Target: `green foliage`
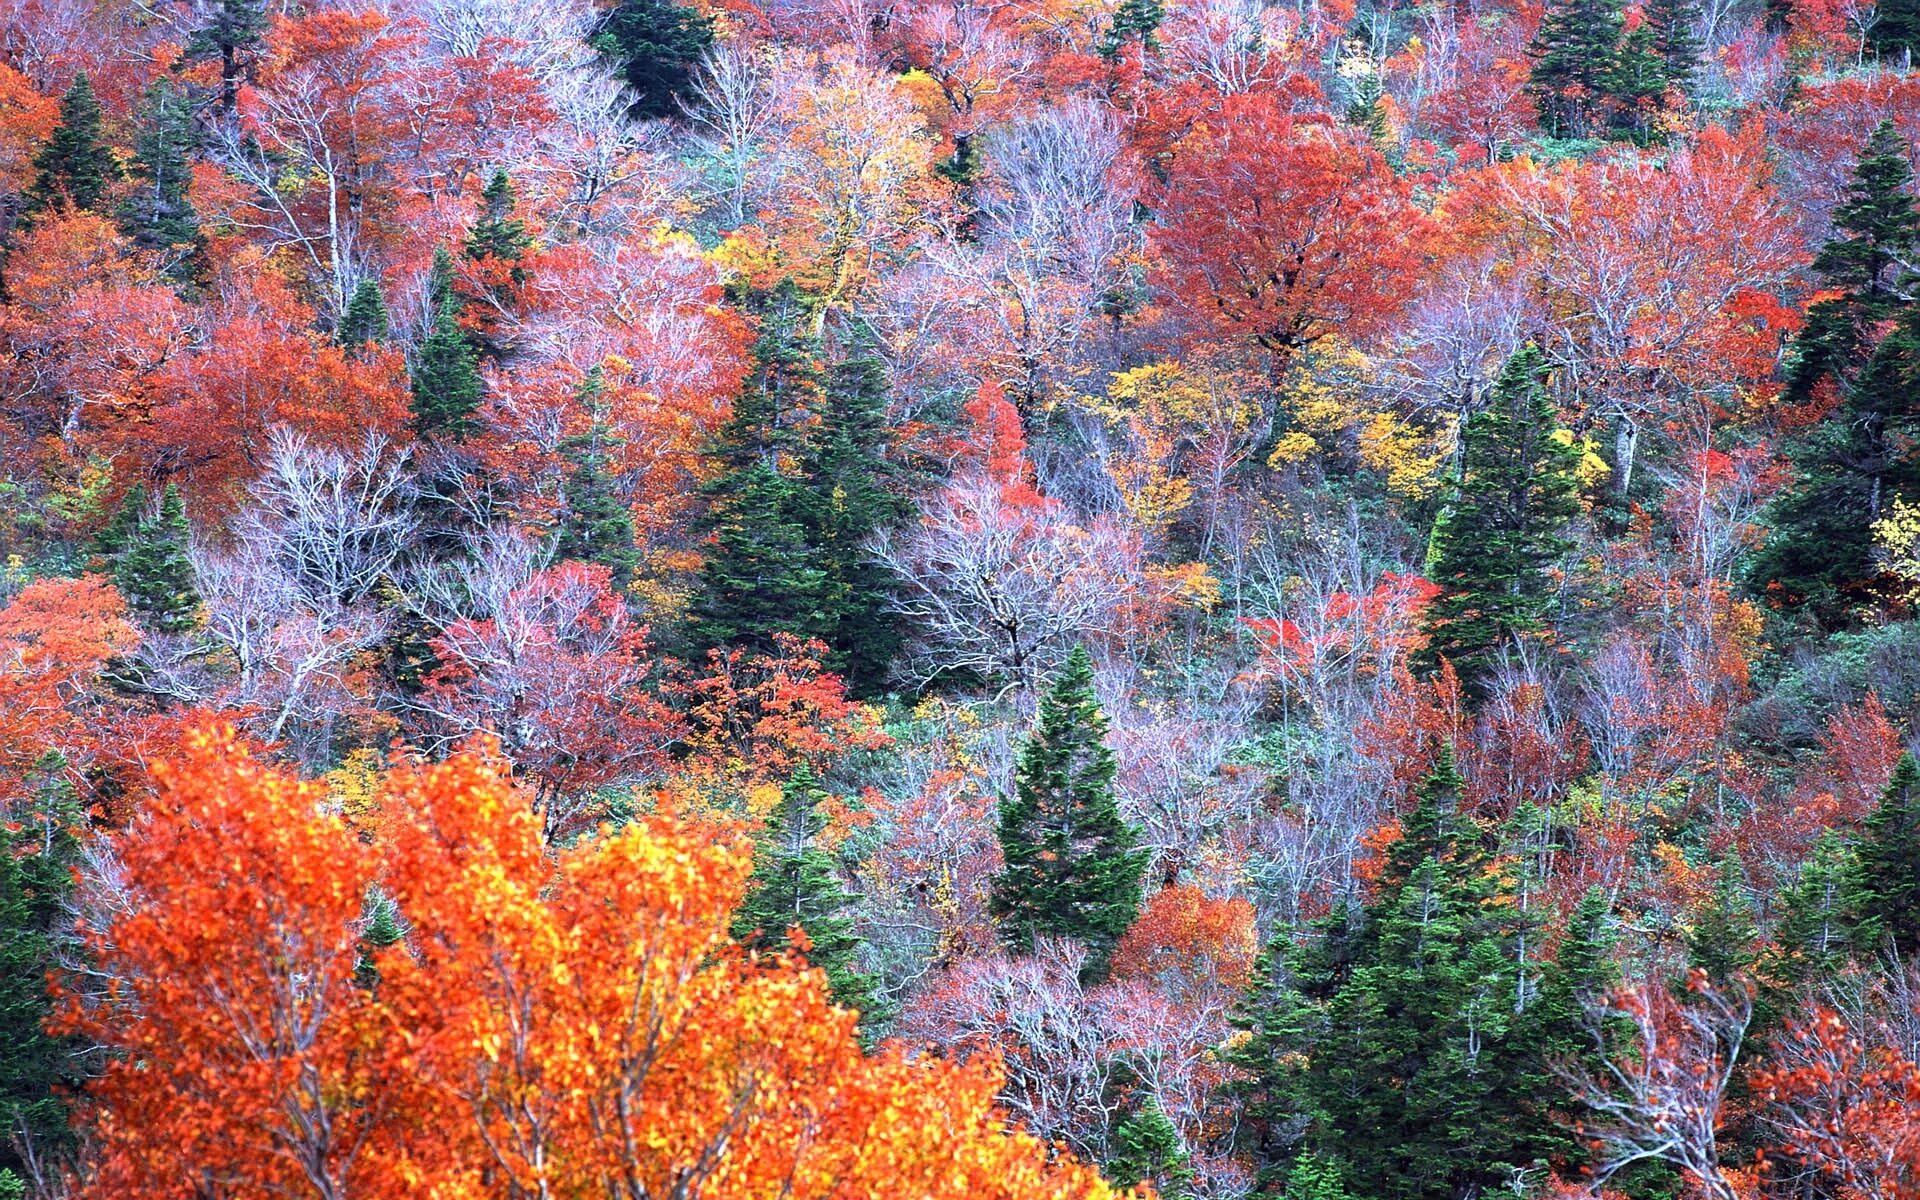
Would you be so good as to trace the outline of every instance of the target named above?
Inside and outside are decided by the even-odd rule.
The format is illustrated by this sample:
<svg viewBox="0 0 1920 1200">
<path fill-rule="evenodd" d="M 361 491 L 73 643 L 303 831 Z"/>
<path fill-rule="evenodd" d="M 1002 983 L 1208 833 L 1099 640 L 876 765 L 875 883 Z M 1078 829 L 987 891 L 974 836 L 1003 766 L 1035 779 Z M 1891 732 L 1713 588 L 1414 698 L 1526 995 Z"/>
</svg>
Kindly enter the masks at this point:
<svg viewBox="0 0 1920 1200">
<path fill-rule="evenodd" d="M 1110 61 L 1117 58 L 1130 40 L 1137 40 L 1144 53 L 1154 53 L 1158 47 L 1156 35 L 1165 18 L 1164 0 L 1122 0 L 1114 13 L 1111 25 L 1100 41 L 1098 52 L 1102 57 Z"/>
<path fill-rule="evenodd" d="M 1548 5 L 1537 34 L 1528 52 L 1532 60 L 1528 89 L 1545 130 L 1553 137 L 1583 136 L 1602 127 L 1600 108 L 1611 93 L 1624 21 L 1619 0 L 1558 0 Z"/>
<path fill-rule="evenodd" d="M 618 62 L 634 97 L 629 112 L 636 119 L 655 119 L 673 116 L 693 97 L 696 67 L 715 40 L 712 19 L 693 7 L 664 0 L 620 0 L 607 13 L 590 42 L 600 53 Z"/>
<path fill-rule="evenodd" d="M 1148 1098 L 1116 1124 L 1112 1137 L 1114 1150 L 1106 1165 L 1105 1174 L 1118 1187 L 1129 1188 L 1147 1182 L 1162 1200 L 1185 1200 L 1192 1195 L 1194 1175 L 1185 1146 L 1177 1129 L 1152 1098 Z"/>
<path fill-rule="evenodd" d="M 708 540 L 697 591 L 689 607 L 685 634 L 696 653 L 727 645 L 772 650 L 779 632 L 824 640 L 833 634 L 842 593 L 825 570 L 799 516 L 804 501 L 799 487 L 767 461 L 756 461 L 720 479 L 709 490 L 710 508 L 700 527 Z"/>
<path fill-rule="evenodd" d="M 181 495 L 176 485 L 168 484 L 157 515 L 140 518 L 127 535 L 123 520 L 116 518 L 117 529 L 111 537 L 126 539 L 113 566 L 114 581 L 137 620 L 150 630 L 168 634 L 186 633 L 198 623 L 201 602 L 189 553 L 190 531 Z"/>
<path fill-rule="evenodd" d="M 103 138 L 101 109 L 86 72 L 80 72 L 61 100 L 58 125 L 34 157 L 35 177 L 23 195 L 22 219 L 25 223 L 41 213 L 74 209 L 99 211 L 110 187 L 122 179 L 121 167 Z"/>
<path fill-rule="evenodd" d="M 357 283 L 336 330 L 338 344 L 351 350 L 363 347 L 369 343 L 384 344 L 391 335 L 389 316 L 380 282 L 376 275 L 368 274 Z"/>
<path fill-rule="evenodd" d="M 1856 865 L 1848 886 L 1847 904 L 1857 924 L 1857 945 L 1866 953 L 1889 948 L 1906 959 L 1920 952 L 1920 766 L 1910 752 L 1902 755 L 1876 808 L 1867 818 L 1858 843 Z"/>
<path fill-rule="evenodd" d="M 190 60 L 217 58 L 220 62 L 220 100 L 222 109 L 231 112 L 235 106 L 239 82 L 244 74 L 247 55 L 258 47 L 269 27 L 265 0 L 215 0 L 209 20 L 192 34 L 185 48 L 185 55 Z"/>
<path fill-rule="evenodd" d="M 451 258 L 443 247 L 435 250 L 430 288 L 432 318 L 429 331 L 416 350 L 411 373 L 411 409 L 416 433 L 423 438 L 464 439 L 474 428 L 473 415 L 485 398 L 485 384 L 478 370 L 478 355 L 466 331 L 458 324 L 459 302 L 454 292 Z"/>
<path fill-rule="evenodd" d="M 609 449 L 618 442 L 607 427 L 599 409 L 598 398 L 604 385 L 600 370 L 595 368 L 581 385 L 579 401 L 593 412 L 588 431 L 564 441 L 559 450 L 570 468 L 563 485 L 566 507 L 559 528 L 557 551 L 559 558 L 598 563 L 609 568 L 614 589 L 625 590 L 640 562 L 631 512 L 617 492 L 617 482 L 609 466 Z"/>
<path fill-rule="evenodd" d="M 1462 432 L 1464 465 L 1453 499 L 1433 531 L 1431 579 L 1444 590 L 1430 605 L 1426 618 L 1429 643 L 1422 661 L 1431 668 L 1444 656 L 1471 690 L 1481 683 L 1498 649 L 1512 640 L 1541 632 L 1551 596 L 1546 570 L 1571 545 L 1560 532 L 1579 511 L 1577 471 L 1581 450 L 1559 431 L 1555 409 L 1542 383 L 1545 369 L 1540 351 L 1529 343 L 1511 358 L 1496 384 L 1489 407 L 1469 418 Z"/>
<path fill-rule="evenodd" d="M 165 275 L 180 285 L 195 285 L 204 277 L 206 244 L 190 197 L 191 171 L 188 154 L 196 142 L 193 107 L 184 90 L 164 79 L 149 89 L 146 116 L 136 137 L 132 174 L 135 186 L 121 204 L 119 215 L 122 230 L 136 246 L 161 255 Z"/>
<path fill-rule="evenodd" d="M 834 1002 L 861 1012 L 869 1026 L 877 1013 L 873 978 L 860 971 L 858 961 L 862 943 L 854 933 L 849 908 L 856 898 L 841 887 L 832 857 L 818 845 L 827 824 L 819 806 L 826 797 L 809 768 L 802 763 L 785 786 L 755 852 L 754 869 L 747 896 L 735 914 L 732 935 L 747 947 L 772 952 L 789 948 L 794 927 L 805 932 L 807 961 L 826 974 Z"/>
<path fill-rule="evenodd" d="M 1746 895 L 1737 862 L 1724 862 L 1718 867 L 1715 888 L 1707 900 L 1695 914 L 1685 939 L 1689 967 L 1702 970 L 1716 989 L 1726 992 L 1739 987 L 1739 981 L 1751 971 L 1757 959 L 1758 934 L 1751 905 Z"/>
<path fill-rule="evenodd" d="M 1019 758 L 1015 796 L 1001 800 L 998 832 L 1005 868 L 993 881 L 989 909 L 998 920 L 1003 941 L 1018 953 L 1030 953 L 1039 938 L 1074 938 L 1088 947 L 1084 977 L 1091 982 L 1104 978 L 1113 945 L 1138 916 L 1147 853 L 1138 848 L 1138 832 L 1121 815 L 1114 794 L 1115 759 L 1103 741 L 1109 725 L 1094 693 L 1091 661 L 1084 647 L 1075 647 L 1041 703 L 1037 725 Z"/>
<path fill-rule="evenodd" d="M 1661 63 L 1664 85 L 1690 97 L 1695 93 L 1700 46 L 1694 31 L 1702 17 L 1698 0 L 1649 0 L 1642 17 L 1652 33 L 1652 46 Z"/>
<path fill-rule="evenodd" d="M 496 170 L 483 193 L 479 217 L 469 231 L 463 251 L 470 260 L 478 262 L 490 260 L 518 264 L 532 244 L 524 221 L 516 216 L 517 196 L 509 176 L 505 170 Z M 509 271 L 514 283 L 525 282 L 525 269 L 515 264 Z"/>
<path fill-rule="evenodd" d="M 1316 1153 L 1302 1156 L 1287 1174 L 1283 1195 L 1286 1200 L 1352 1200 L 1351 1194 L 1346 1190 L 1342 1165 L 1338 1156 Z"/>
</svg>

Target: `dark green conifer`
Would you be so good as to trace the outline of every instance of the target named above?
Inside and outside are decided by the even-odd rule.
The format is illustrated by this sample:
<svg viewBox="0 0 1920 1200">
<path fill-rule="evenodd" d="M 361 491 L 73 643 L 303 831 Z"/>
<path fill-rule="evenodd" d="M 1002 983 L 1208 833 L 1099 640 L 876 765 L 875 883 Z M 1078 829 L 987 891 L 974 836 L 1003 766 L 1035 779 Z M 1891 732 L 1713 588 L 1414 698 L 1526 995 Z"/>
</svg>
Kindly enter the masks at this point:
<svg viewBox="0 0 1920 1200">
<path fill-rule="evenodd" d="M 391 335 L 389 314 L 385 304 L 383 291 L 377 274 L 368 273 L 357 283 L 336 330 L 336 339 L 339 345 L 350 350 L 357 350 L 369 344 L 384 344 Z"/>
<path fill-rule="evenodd" d="M 181 495 L 176 485 L 167 485 L 157 515 L 142 519 L 114 565 L 114 580 L 136 619 L 149 630 L 169 634 L 187 633 L 198 623 L 201 604 L 192 563 L 189 557 L 190 531 Z"/>
<path fill-rule="evenodd" d="M 1117 59 L 1129 41 L 1137 41 L 1145 53 L 1152 54 L 1158 49 L 1157 32 L 1165 20 L 1165 6 L 1163 0 L 1123 0 L 1115 11 L 1111 24 L 1101 41 L 1098 50 L 1100 56 L 1110 61 Z"/>
<path fill-rule="evenodd" d="M 524 220 L 516 216 L 517 196 L 506 170 L 496 170 L 483 193 L 478 219 L 469 231 L 464 247 L 465 256 L 476 262 L 493 261 L 512 265 L 509 269 L 510 278 L 516 283 L 525 282 L 525 269 L 518 265 L 531 245 Z"/>
<path fill-rule="evenodd" d="M 105 571 L 111 573 L 121 558 L 136 539 L 150 501 L 149 493 L 144 485 L 137 483 L 127 490 L 114 514 L 95 536 L 92 553 L 100 560 Z"/>
<path fill-rule="evenodd" d="M 578 399 L 591 415 L 587 432 L 564 440 L 559 450 L 570 468 L 564 483 L 566 509 L 560 524 L 557 551 L 559 558 L 598 563 L 609 568 L 614 589 L 624 591 L 640 563 L 631 511 L 618 494 L 617 482 L 609 466 L 609 454 L 619 441 L 606 425 L 599 401 L 604 384 L 601 370 L 597 367 L 583 380 Z"/>
<path fill-rule="evenodd" d="M 1707 900 L 1695 914 L 1685 939 L 1689 967 L 1704 971 L 1709 982 L 1722 991 L 1737 987 L 1753 968 L 1758 956 L 1758 933 L 1751 904 L 1746 895 L 1738 864 L 1729 860 L 1718 867 L 1715 888 Z"/>
<path fill-rule="evenodd" d="M 416 433 L 423 438 L 462 441 L 474 428 L 473 415 L 485 398 L 485 384 L 478 370 L 478 356 L 468 335 L 458 322 L 459 302 L 454 292 L 452 261 L 444 247 L 436 249 L 430 283 L 431 325 L 416 351 L 411 372 L 411 405 Z"/>
<path fill-rule="evenodd" d="M 1847 904 L 1857 928 L 1856 943 L 1865 954 L 1889 949 L 1905 960 L 1920 953 L 1920 767 L 1911 753 L 1904 753 L 1898 761 L 1890 781 L 1873 812 L 1868 816 L 1857 845 L 1856 864 L 1848 884 Z"/>
<path fill-rule="evenodd" d="M 191 36 L 185 49 L 188 59 L 218 58 L 220 65 L 220 108 L 230 114 L 235 108 L 238 87 L 269 26 L 264 0 L 215 0 L 210 19 Z"/>
<path fill-rule="evenodd" d="M 677 115 L 694 94 L 696 69 L 715 39 L 712 19 L 691 6 L 664 0 L 618 0 L 603 18 L 590 43 L 603 54 L 621 64 L 622 72 L 635 97 L 628 112 L 637 119 L 657 119 Z"/>
<path fill-rule="evenodd" d="M 23 221 L 45 212 L 73 209 L 100 211 L 109 188 L 123 177 L 120 165 L 103 138 L 101 109 L 86 73 L 80 72 L 61 100 L 58 124 L 34 157 L 35 177 L 23 195 Z"/>
<path fill-rule="evenodd" d="M 1906 63 L 1920 53 L 1920 0 L 1881 0 L 1877 7 L 1877 18 L 1867 30 L 1868 40 L 1873 50 L 1894 65 Z"/>
<path fill-rule="evenodd" d="M 1422 659 L 1429 667 L 1447 658 L 1470 689 L 1479 687 L 1500 646 L 1541 632 L 1551 596 L 1547 568 L 1572 545 L 1561 533 L 1579 510 L 1577 470 L 1581 451 L 1559 430 L 1556 412 L 1544 386 L 1545 365 L 1539 350 L 1529 343 L 1509 360 L 1493 391 L 1490 407 L 1469 417 L 1462 432 L 1462 470 L 1449 508 L 1441 515 L 1433 534 L 1431 579 L 1444 590 L 1426 610 L 1429 644 Z"/>
<path fill-rule="evenodd" d="M 1532 64 L 1528 88 L 1547 134 L 1557 137 L 1584 137 L 1604 128 L 1603 114 L 1609 103 L 1624 22 L 1619 0 L 1554 0 L 1548 6 L 1536 36 L 1528 51 Z"/>
<path fill-rule="evenodd" d="M 188 154 L 195 144 L 192 104 L 183 90 L 165 79 L 149 90 L 146 112 L 136 137 L 132 176 L 135 185 L 120 207 L 120 222 L 123 232 L 139 247 L 160 255 L 166 275 L 180 285 L 198 284 L 205 271 L 205 240 L 190 196 L 191 172 Z"/>
<path fill-rule="evenodd" d="M 1310 1153 L 1300 1157 L 1286 1174 L 1283 1194 L 1284 1200 L 1354 1200 L 1345 1188 L 1343 1164 L 1336 1154 Z"/>
<path fill-rule="evenodd" d="M 1094 693 L 1091 661 L 1084 647 L 1075 647 L 1041 703 L 1037 724 L 1019 759 L 1015 796 L 1001 800 L 998 829 L 1005 869 L 993 879 L 989 909 L 998 921 L 1002 940 L 1017 953 L 1030 953 L 1039 938 L 1073 938 L 1087 947 L 1085 979 L 1104 979 L 1112 947 L 1138 917 L 1147 853 L 1138 847 L 1138 832 L 1121 814 L 1114 795 L 1115 760 L 1104 741 L 1109 724 Z"/>
<path fill-rule="evenodd" d="M 1148 1097 L 1121 1118 L 1112 1135 L 1113 1152 L 1107 1163 L 1105 1174 L 1119 1188 L 1131 1188 L 1142 1183 L 1151 1184 L 1155 1195 L 1166 1200 L 1185 1200 L 1192 1195 L 1194 1176 L 1189 1155 L 1178 1131 L 1152 1097 Z"/>
<path fill-rule="evenodd" d="M 1656 35 L 1651 25 L 1644 21 L 1624 35 L 1616 51 L 1612 70 L 1607 80 L 1612 123 L 1616 137 L 1645 145 L 1655 140 L 1656 120 L 1662 108 L 1668 82 L 1665 65 L 1658 51 Z"/>
<path fill-rule="evenodd" d="M 1689 98 L 1695 93 L 1700 45 L 1695 31 L 1701 19 L 1699 0 L 1649 0 L 1644 12 L 1644 22 L 1651 29 L 1653 49 L 1661 62 L 1666 86 Z"/>
<path fill-rule="evenodd" d="M 686 636 L 697 654 L 726 645 L 766 651 L 776 647 L 776 634 L 786 633 L 826 641 L 835 631 L 843 596 L 839 586 L 827 575 L 799 517 L 803 500 L 798 486 L 767 461 L 757 460 L 717 481 L 721 486 L 710 491 L 712 506 L 700 526 L 707 539 L 698 589 L 688 609 Z"/>
</svg>

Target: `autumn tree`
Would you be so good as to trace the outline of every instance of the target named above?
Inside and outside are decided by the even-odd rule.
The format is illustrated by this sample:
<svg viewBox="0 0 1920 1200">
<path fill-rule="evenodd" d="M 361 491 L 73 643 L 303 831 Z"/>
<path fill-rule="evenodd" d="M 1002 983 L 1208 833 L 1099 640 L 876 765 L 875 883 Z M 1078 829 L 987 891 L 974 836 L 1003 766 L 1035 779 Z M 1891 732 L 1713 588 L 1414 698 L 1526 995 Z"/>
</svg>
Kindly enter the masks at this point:
<svg viewBox="0 0 1920 1200">
<path fill-rule="evenodd" d="M 1483 681 L 1499 649 L 1516 638 L 1540 633 L 1551 596 L 1547 569 L 1570 546 L 1560 532 L 1579 511 L 1576 469 L 1580 452 L 1559 428 L 1557 414 L 1544 386 L 1545 364 L 1538 349 L 1528 344 L 1507 361 L 1487 408 L 1469 417 L 1462 430 L 1461 472 L 1450 503 L 1431 536 L 1429 577 L 1444 590 L 1427 609 L 1425 662 L 1450 661 L 1464 682 L 1477 686 Z"/>
<path fill-rule="evenodd" d="M 121 166 L 103 137 L 101 109 L 87 74 L 79 73 L 61 101 L 59 122 L 34 159 L 35 177 L 23 196 L 22 216 L 27 220 L 43 213 L 78 209 L 99 211 L 109 189 L 122 178 Z"/>
<path fill-rule="evenodd" d="M 1091 660 L 1084 647 L 1076 647 L 1041 701 L 1038 722 L 1020 757 L 1015 796 L 1001 801 L 999 835 L 1005 867 L 993 883 L 990 907 L 1007 945 L 1019 953 L 1031 952 L 1039 938 L 1070 938 L 1088 945 L 1087 977 L 1104 977 L 1113 946 L 1138 916 L 1146 854 L 1137 847 L 1138 833 L 1121 815 L 1112 790 L 1116 762 L 1105 744 L 1108 722 L 1094 693 Z"/>
</svg>

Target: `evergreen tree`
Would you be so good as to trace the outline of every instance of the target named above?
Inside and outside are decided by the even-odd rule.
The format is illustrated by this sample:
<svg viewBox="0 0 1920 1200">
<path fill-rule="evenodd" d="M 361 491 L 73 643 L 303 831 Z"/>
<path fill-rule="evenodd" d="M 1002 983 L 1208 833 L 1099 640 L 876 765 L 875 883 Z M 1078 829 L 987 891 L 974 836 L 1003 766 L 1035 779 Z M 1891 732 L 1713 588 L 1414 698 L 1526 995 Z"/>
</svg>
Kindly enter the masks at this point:
<svg viewBox="0 0 1920 1200">
<path fill-rule="evenodd" d="M 1301 1156 L 1286 1176 L 1283 1194 L 1285 1200 L 1353 1200 L 1344 1183 L 1344 1170 L 1340 1159 L 1336 1155 L 1314 1153 Z"/>
<path fill-rule="evenodd" d="M 1871 47 L 1884 58 L 1899 64 L 1909 62 L 1920 50 L 1920 0 L 1881 0 L 1877 7 L 1877 18 L 1867 31 Z"/>
<path fill-rule="evenodd" d="M 1115 1186 L 1125 1189 L 1144 1183 L 1152 1185 L 1155 1195 L 1166 1200 L 1185 1200 L 1192 1195 L 1194 1176 L 1187 1151 L 1178 1131 L 1150 1095 L 1122 1119 L 1115 1128 L 1112 1137 L 1114 1151 L 1106 1166 L 1105 1173 Z"/>
<path fill-rule="evenodd" d="M 416 351 L 411 374 L 411 405 L 416 433 L 423 438 L 463 439 L 474 429 L 472 416 L 485 397 L 485 384 L 478 370 L 478 356 L 465 330 L 458 324 L 459 302 L 454 292 L 452 261 L 443 246 L 435 251 L 430 284 L 431 326 Z"/>
<path fill-rule="evenodd" d="M 825 973 L 834 1002 L 865 1014 L 867 1024 L 876 1014 L 873 978 L 858 969 L 861 941 L 852 931 L 852 918 L 846 911 L 856 899 L 840 885 L 831 856 L 819 846 L 827 824 L 819 806 L 826 797 L 809 768 L 803 762 L 785 786 L 756 850 L 749 890 L 734 917 L 733 936 L 747 947 L 772 952 L 791 946 L 790 931 L 797 926 L 806 934 L 808 962 Z"/>
<path fill-rule="evenodd" d="M 1875 810 L 1868 816 L 1857 846 L 1857 861 L 1848 884 L 1847 905 L 1858 929 L 1857 943 L 1864 953 L 1888 948 L 1905 959 L 1920 953 L 1920 767 L 1911 753 L 1902 754 Z"/>
<path fill-rule="evenodd" d="M 336 340 L 340 346 L 356 351 L 369 343 L 384 344 L 391 335 L 390 320 L 379 278 L 370 272 L 358 282 L 336 328 Z"/>
<path fill-rule="evenodd" d="M 140 248 L 158 253 L 166 263 L 165 274 L 181 285 L 195 285 L 205 272 L 205 241 L 189 193 L 191 174 L 188 154 L 195 142 L 192 105 L 185 93 L 171 83 L 163 80 L 149 91 L 146 115 L 136 139 L 132 174 L 136 185 L 120 207 L 121 230 Z"/>
<path fill-rule="evenodd" d="M 1084 647 L 1075 647 L 1041 703 L 1037 724 L 1018 761 L 1015 796 L 1001 801 L 998 828 L 1005 868 L 992 882 L 990 910 L 999 921 L 1002 940 L 1018 953 L 1030 953 L 1037 939 L 1051 937 L 1075 939 L 1087 946 L 1086 980 L 1104 979 L 1112 946 L 1138 916 L 1147 853 L 1138 848 L 1138 831 L 1124 820 L 1114 797 L 1115 759 L 1103 741 L 1109 725 L 1094 693 L 1091 661 Z"/>
<path fill-rule="evenodd" d="M 45 981 L 71 937 L 66 910 L 79 855 L 74 833 L 84 817 L 77 799 L 63 777 L 65 762 L 50 754 L 36 764 L 26 808 L 6 813 L 0 859 L 0 1120 L 7 1134 L 0 1138 L 0 1178 L 10 1171 L 24 1175 L 20 1136 L 31 1138 L 43 1151 L 68 1141 L 67 1106 L 60 1091 L 76 1086 L 77 1047 L 45 1030 L 53 1006 Z"/>
<path fill-rule="evenodd" d="M 1600 117 L 1610 97 L 1624 22 L 1619 0 L 1554 0 L 1548 6 L 1536 36 L 1528 52 L 1532 61 L 1528 89 L 1547 133 L 1556 137 L 1582 137 L 1602 127 Z"/>
<path fill-rule="evenodd" d="M 1371 139 L 1378 141 L 1384 138 L 1388 130 L 1386 110 L 1383 101 L 1384 97 L 1379 70 L 1375 66 L 1359 76 L 1352 85 L 1352 94 L 1346 112 L 1346 120 L 1351 124 L 1366 131 Z"/>
<path fill-rule="evenodd" d="M 1579 511 L 1577 469 L 1581 452 L 1558 429 L 1556 414 L 1542 381 L 1545 370 L 1540 352 L 1529 343 L 1508 361 L 1494 389 L 1490 407 L 1469 417 L 1462 432 L 1462 470 L 1452 503 L 1434 528 L 1431 579 L 1444 590 L 1427 609 L 1428 646 L 1423 659 L 1429 667 L 1445 656 L 1469 687 L 1478 687 L 1497 649 L 1511 640 L 1540 632 L 1550 598 L 1546 568 L 1571 545 L 1560 532 Z"/>
<path fill-rule="evenodd" d="M 1695 31 L 1702 17 L 1698 0 L 1650 0 L 1644 11 L 1644 22 L 1652 34 L 1652 46 L 1662 65 L 1664 81 L 1667 87 L 1689 97 L 1695 93 L 1700 46 Z"/>
<path fill-rule="evenodd" d="M 1108 30 L 1101 40 L 1098 51 L 1101 56 L 1109 61 L 1117 59 L 1129 40 L 1137 39 L 1144 53 L 1154 53 L 1158 47 L 1156 35 L 1165 18 L 1164 0 L 1121 0 Z"/>
<path fill-rule="evenodd" d="M 1567 1087 L 1550 1073 L 1554 1064 L 1576 1063 L 1593 1077 L 1600 1077 L 1605 1067 L 1592 1032 L 1593 1015 L 1620 981 L 1614 953 L 1618 932 L 1606 893 L 1597 886 L 1588 890 L 1572 915 L 1554 961 L 1542 974 L 1537 990 L 1519 1018 L 1521 1035 L 1538 1071 L 1520 1100 L 1530 1119 L 1553 1134 L 1542 1138 L 1542 1153 L 1561 1167 L 1585 1165 L 1587 1153 L 1579 1139 L 1565 1134 L 1592 1115 Z"/>
<path fill-rule="evenodd" d="M 186 633 L 198 622 L 201 603 L 188 550 L 190 531 L 181 495 L 174 484 L 167 485 L 158 514 L 141 520 L 114 566 L 114 581 L 138 621 L 150 630 L 168 634 Z"/>
<path fill-rule="evenodd" d="M 1719 866 L 1714 890 L 1694 917 L 1685 939 L 1689 967 L 1702 970 L 1717 990 L 1737 988 L 1756 963 L 1758 934 L 1751 905 L 1744 893 L 1738 863 L 1724 862 Z"/>
<path fill-rule="evenodd" d="M 1644 145 L 1656 140 L 1654 121 L 1661 109 L 1667 86 L 1666 68 L 1658 50 L 1655 30 L 1644 21 L 1624 36 L 1616 50 L 1607 84 L 1613 128 L 1618 137 Z"/>
<path fill-rule="evenodd" d="M 23 196 L 22 221 L 48 211 L 65 211 L 68 207 L 98 212 L 110 186 L 122 179 L 121 167 L 102 137 L 102 111 L 86 73 L 79 73 L 61 101 L 57 126 L 34 157 L 35 177 Z"/>
<path fill-rule="evenodd" d="M 557 552 L 560 558 L 602 564 L 609 568 L 615 589 L 625 590 L 640 562 L 630 510 L 617 493 L 615 479 L 609 467 L 609 449 L 617 443 L 600 412 L 599 398 L 604 384 L 600 369 L 596 367 L 581 385 L 579 400 L 592 413 L 588 431 L 564 441 L 559 450 L 570 468 L 563 484 L 566 508 L 559 530 Z"/>
<path fill-rule="evenodd" d="M 725 645 L 771 650 L 777 633 L 787 633 L 825 641 L 835 633 L 843 593 L 824 569 L 798 515 L 803 504 L 799 487 L 768 462 L 759 459 L 722 478 L 711 492 L 711 508 L 699 526 L 707 541 L 698 587 L 687 614 L 686 636 L 696 654 Z"/>
<path fill-rule="evenodd" d="M 619 63 L 635 98 L 628 112 L 637 119 L 657 119 L 676 115 L 694 93 L 696 68 L 714 41 L 713 20 L 693 7 L 667 0 L 619 0 L 605 15 L 589 44 Z"/>
<path fill-rule="evenodd" d="M 127 550 L 136 540 L 150 500 L 149 494 L 144 484 L 136 484 L 123 495 L 121 503 L 114 515 L 95 537 L 93 548 L 94 555 L 101 560 L 105 571 L 111 574 Z"/>
<path fill-rule="evenodd" d="M 356 982 L 364 989 L 371 991 L 379 984 L 379 974 L 375 959 L 378 952 L 402 940 L 406 932 L 400 920 L 397 904 L 390 898 L 376 892 L 368 897 L 365 927 L 360 937 L 361 951 L 355 970 Z"/>
<path fill-rule="evenodd" d="M 216 0 L 209 21 L 192 34 L 184 51 L 189 61 L 216 57 L 220 63 L 220 106 L 223 112 L 232 113 L 236 104 L 238 86 L 245 73 L 248 58 L 259 46 L 269 26 L 264 0 Z"/>
<path fill-rule="evenodd" d="M 526 272 L 519 264 L 531 244 L 524 221 L 515 215 L 517 204 L 516 192 L 505 170 L 497 170 L 483 193 L 479 217 L 469 231 L 463 251 L 471 261 L 480 262 L 490 260 L 511 264 L 509 275 L 514 283 L 525 282 Z"/>
</svg>

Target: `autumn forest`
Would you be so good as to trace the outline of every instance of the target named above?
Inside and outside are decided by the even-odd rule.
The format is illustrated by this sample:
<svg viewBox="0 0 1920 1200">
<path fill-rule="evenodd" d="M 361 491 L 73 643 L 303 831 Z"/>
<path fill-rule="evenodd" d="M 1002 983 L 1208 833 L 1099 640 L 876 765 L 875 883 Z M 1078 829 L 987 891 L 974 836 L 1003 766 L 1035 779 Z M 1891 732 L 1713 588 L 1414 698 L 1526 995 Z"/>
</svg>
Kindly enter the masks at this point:
<svg viewBox="0 0 1920 1200">
<path fill-rule="evenodd" d="M 1920 0 L 0 0 L 0 1200 L 1920 1200 Z"/>
</svg>

